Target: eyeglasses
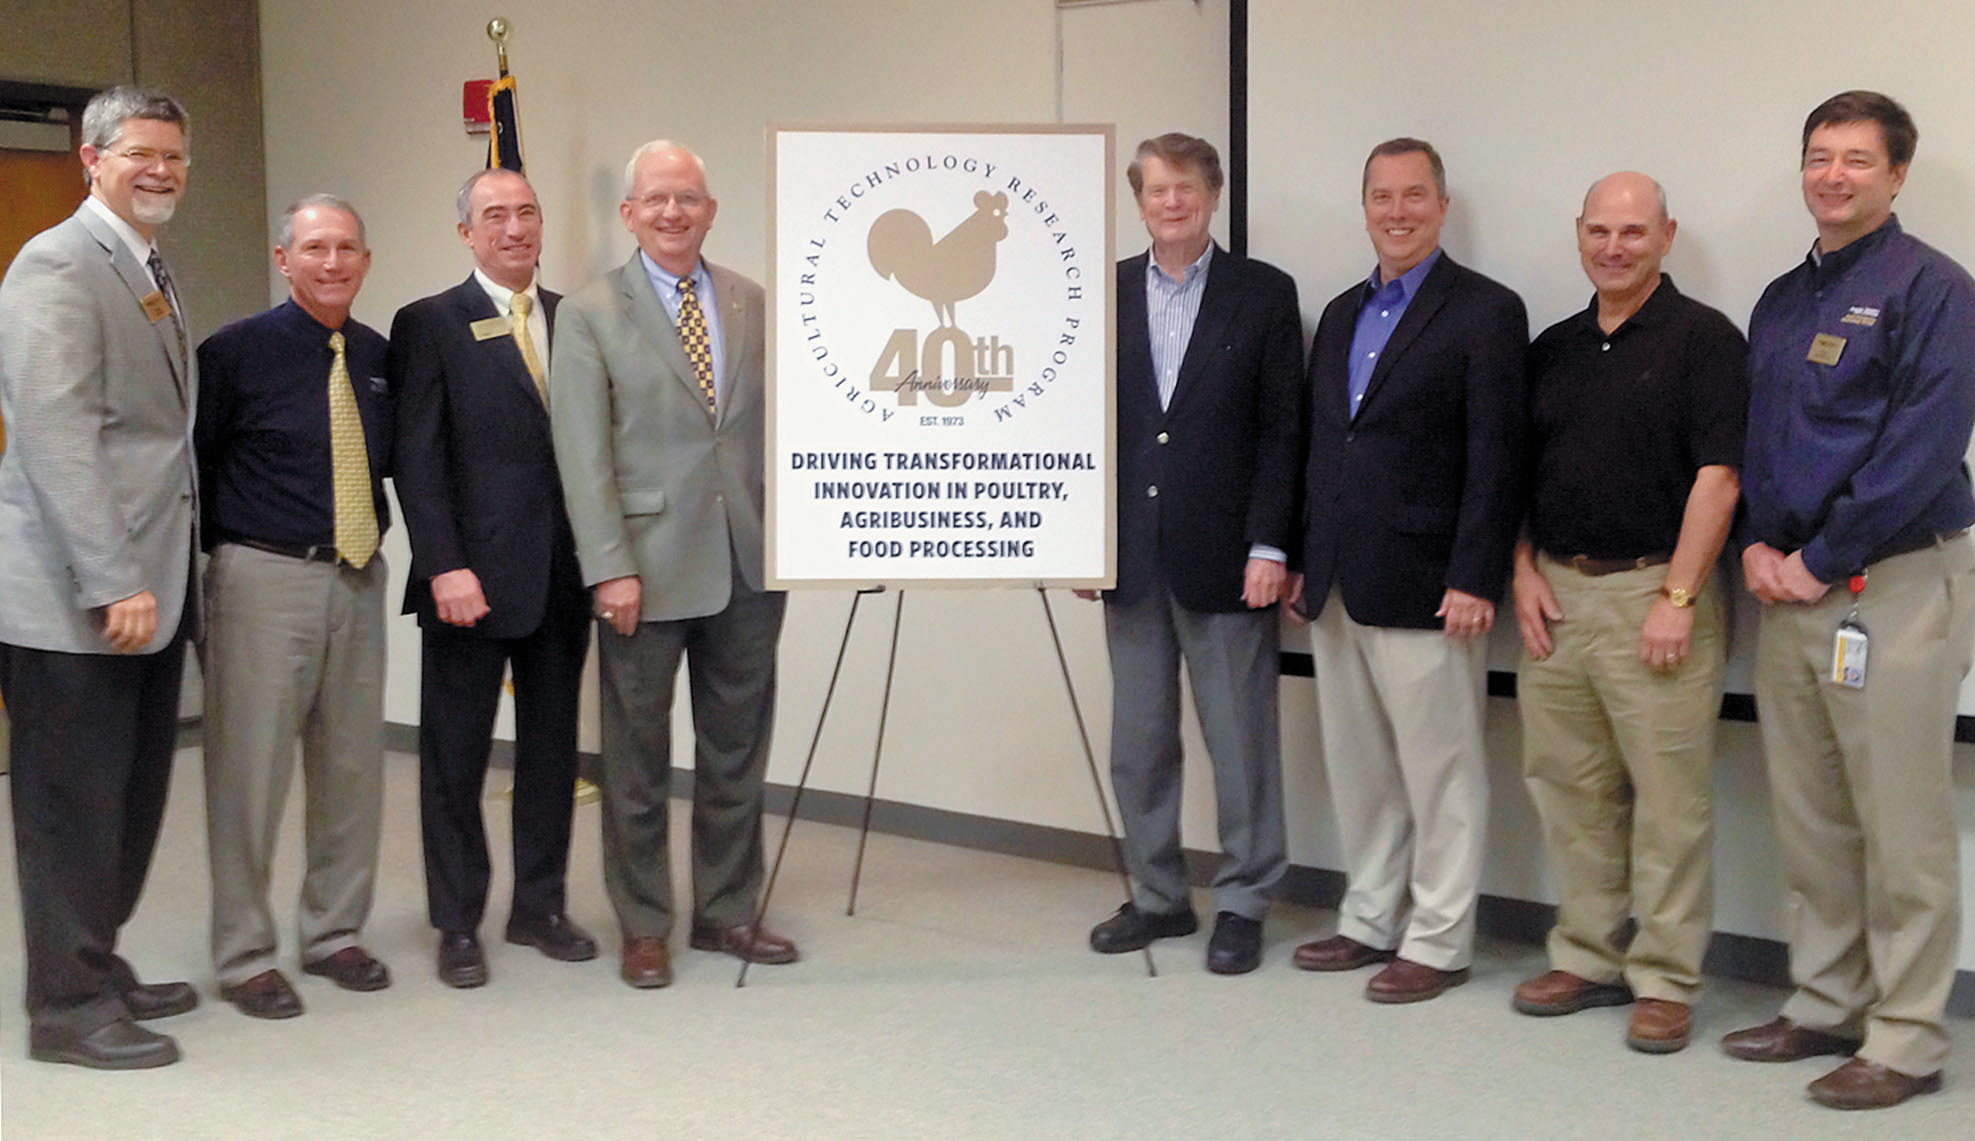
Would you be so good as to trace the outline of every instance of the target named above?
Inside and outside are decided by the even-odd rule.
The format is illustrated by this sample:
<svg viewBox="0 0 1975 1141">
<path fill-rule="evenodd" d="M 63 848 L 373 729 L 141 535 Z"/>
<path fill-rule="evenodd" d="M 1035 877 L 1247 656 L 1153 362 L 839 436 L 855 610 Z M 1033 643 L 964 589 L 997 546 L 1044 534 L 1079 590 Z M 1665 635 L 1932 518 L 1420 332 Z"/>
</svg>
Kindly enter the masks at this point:
<svg viewBox="0 0 1975 1141">
<path fill-rule="evenodd" d="M 189 169 L 190 161 L 187 155 L 173 151 L 158 151 L 147 148 L 135 147 L 119 151 L 106 152 L 132 163 L 141 169 L 149 169 L 161 161 L 168 169 L 179 172 L 183 172 Z"/>
<path fill-rule="evenodd" d="M 669 204 L 676 205 L 681 211 L 692 212 L 701 209 L 708 203 L 709 199 L 706 195 L 696 192 L 687 191 L 674 194 L 656 192 L 631 200 L 637 205 L 645 209 L 656 211 L 663 211 Z"/>
</svg>

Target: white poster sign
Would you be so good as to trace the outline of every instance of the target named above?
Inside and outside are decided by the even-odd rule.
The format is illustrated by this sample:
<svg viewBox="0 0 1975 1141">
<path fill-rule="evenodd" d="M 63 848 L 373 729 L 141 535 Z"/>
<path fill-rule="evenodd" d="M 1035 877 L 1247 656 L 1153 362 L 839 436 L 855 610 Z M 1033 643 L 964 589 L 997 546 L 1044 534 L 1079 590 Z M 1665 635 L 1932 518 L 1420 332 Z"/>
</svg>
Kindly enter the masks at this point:
<svg viewBox="0 0 1975 1141">
<path fill-rule="evenodd" d="M 772 237 L 767 498 L 769 585 L 1110 586 L 1114 576 L 1112 141 L 1110 127 L 1000 126 L 850 129 L 782 127 L 771 131 Z"/>
</svg>

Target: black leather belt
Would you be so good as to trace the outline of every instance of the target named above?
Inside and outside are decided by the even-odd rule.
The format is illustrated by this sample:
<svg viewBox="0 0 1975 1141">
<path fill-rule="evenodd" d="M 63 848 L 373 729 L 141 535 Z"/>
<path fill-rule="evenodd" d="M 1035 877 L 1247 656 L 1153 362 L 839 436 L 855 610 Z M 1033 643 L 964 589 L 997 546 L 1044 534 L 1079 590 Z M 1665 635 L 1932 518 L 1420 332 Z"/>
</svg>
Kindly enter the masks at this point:
<svg viewBox="0 0 1975 1141">
<path fill-rule="evenodd" d="M 1597 577 L 1665 564 L 1671 561 L 1671 552 L 1659 552 L 1632 558 L 1595 558 L 1581 554 L 1558 559 L 1587 576 Z"/>
<path fill-rule="evenodd" d="M 258 540 L 236 535 L 223 535 L 220 541 L 303 561 L 333 564 L 342 561 L 338 551 L 333 545 L 295 546 Z"/>
<path fill-rule="evenodd" d="M 1953 532 L 1944 534 L 1923 533 L 1891 544 L 1875 553 L 1867 561 L 1867 566 L 1886 559 L 1926 549 L 1958 539 L 1966 535 L 1969 531 L 1965 528 Z"/>
</svg>

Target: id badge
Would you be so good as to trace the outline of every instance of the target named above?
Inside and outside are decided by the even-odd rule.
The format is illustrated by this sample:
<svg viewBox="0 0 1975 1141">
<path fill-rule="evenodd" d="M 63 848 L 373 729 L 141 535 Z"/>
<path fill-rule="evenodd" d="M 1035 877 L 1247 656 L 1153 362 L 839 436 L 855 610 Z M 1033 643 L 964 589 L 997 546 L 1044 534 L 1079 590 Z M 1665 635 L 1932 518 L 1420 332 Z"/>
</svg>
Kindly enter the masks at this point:
<svg viewBox="0 0 1975 1141">
<path fill-rule="evenodd" d="M 1861 690 L 1865 684 L 1869 644 L 1867 632 L 1856 622 L 1848 619 L 1839 626 L 1835 634 L 1832 664 L 1831 681 L 1845 687 Z"/>
</svg>

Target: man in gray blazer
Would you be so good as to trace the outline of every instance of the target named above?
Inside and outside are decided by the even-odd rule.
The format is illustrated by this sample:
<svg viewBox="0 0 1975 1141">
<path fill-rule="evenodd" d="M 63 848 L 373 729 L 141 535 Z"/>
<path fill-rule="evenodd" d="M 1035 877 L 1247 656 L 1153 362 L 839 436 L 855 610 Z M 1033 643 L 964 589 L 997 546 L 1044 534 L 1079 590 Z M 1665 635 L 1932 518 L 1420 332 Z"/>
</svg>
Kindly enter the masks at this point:
<svg viewBox="0 0 1975 1141">
<path fill-rule="evenodd" d="M 584 582 L 594 588 L 601 670 L 603 841 L 606 887 L 623 934 L 621 977 L 634 988 L 662 987 L 672 981 L 667 943 L 673 913 L 667 855 L 672 689 L 682 655 L 688 667 L 696 742 L 692 831 L 692 946 L 764 964 L 793 962 L 797 947 L 760 927 L 757 909 L 762 879 L 761 798 L 774 711 L 775 656 L 786 596 L 763 590 L 764 291 L 758 284 L 702 260 L 701 247 L 717 212 L 699 157 L 674 143 L 657 141 L 638 147 L 627 165 L 620 215 L 640 248 L 624 265 L 569 297 L 559 308 L 549 383 L 553 443 Z"/>
<path fill-rule="evenodd" d="M 13 428 L 0 459 L 0 691 L 10 715 L 11 797 L 23 919 L 31 1058 L 108 1070 L 166 1066 L 180 1057 L 174 1041 L 133 1021 L 184 1013 L 198 1004 L 189 983 L 143 984 L 116 950 L 118 931 L 132 914 L 150 865 L 169 783 L 186 641 L 197 622 L 192 603 L 195 479 L 190 433 L 195 384 L 181 306 L 153 239 L 184 193 L 188 167 L 185 111 L 165 94 L 120 87 L 94 97 L 84 112 L 81 154 L 90 194 L 72 217 L 28 241 L 0 284 L 0 419 Z"/>
</svg>

